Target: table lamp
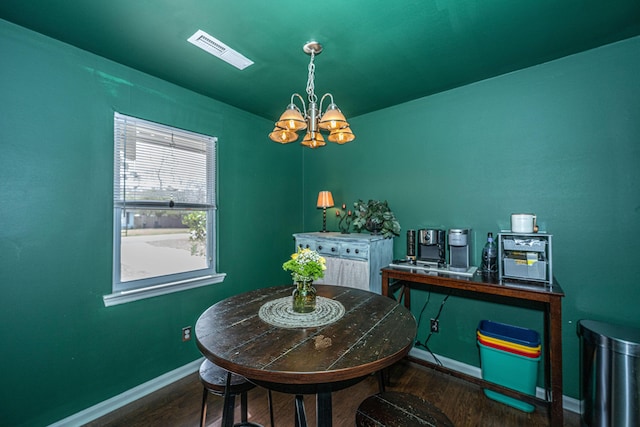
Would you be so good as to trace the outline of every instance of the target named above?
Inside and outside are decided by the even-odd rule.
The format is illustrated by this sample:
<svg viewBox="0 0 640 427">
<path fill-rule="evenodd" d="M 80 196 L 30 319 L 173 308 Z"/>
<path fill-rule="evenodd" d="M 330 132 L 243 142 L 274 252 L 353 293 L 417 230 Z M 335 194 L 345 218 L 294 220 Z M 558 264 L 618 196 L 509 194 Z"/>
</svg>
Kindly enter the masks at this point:
<svg viewBox="0 0 640 427">
<path fill-rule="evenodd" d="M 326 209 L 334 206 L 334 203 L 332 195 L 330 191 L 320 191 L 318 196 L 317 203 L 317 208 L 323 208 L 323 226 L 321 232 L 327 232 L 326 227 Z"/>
</svg>

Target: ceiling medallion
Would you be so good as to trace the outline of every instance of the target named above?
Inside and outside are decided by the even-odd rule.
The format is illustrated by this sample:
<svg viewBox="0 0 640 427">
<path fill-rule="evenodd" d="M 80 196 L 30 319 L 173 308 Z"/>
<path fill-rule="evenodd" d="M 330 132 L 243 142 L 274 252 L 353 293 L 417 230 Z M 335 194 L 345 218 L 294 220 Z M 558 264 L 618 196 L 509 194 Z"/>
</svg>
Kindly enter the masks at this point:
<svg viewBox="0 0 640 427">
<path fill-rule="evenodd" d="M 310 148 L 316 148 L 327 145 L 321 131 L 329 131 L 328 140 L 338 144 L 343 144 L 354 140 L 355 136 L 351 130 L 345 117 L 335 103 L 331 94 L 327 93 L 323 95 L 318 108 L 318 99 L 314 91 L 315 66 L 314 61 L 315 56 L 320 54 L 323 49 L 321 44 L 317 42 L 308 42 L 303 47 L 304 52 L 311 56 L 308 68 L 308 78 L 306 90 L 308 97 L 308 109 L 302 96 L 297 93 L 292 94 L 290 103 L 275 124 L 274 130 L 269 134 L 269 138 L 276 142 L 284 144 L 296 141 L 298 137 L 297 131 L 308 129 L 301 144 Z M 323 101 L 328 97 L 331 101 L 322 115 Z M 294 103 L 297 98 L 302 105 L 301 109 Z"/>
</svg>

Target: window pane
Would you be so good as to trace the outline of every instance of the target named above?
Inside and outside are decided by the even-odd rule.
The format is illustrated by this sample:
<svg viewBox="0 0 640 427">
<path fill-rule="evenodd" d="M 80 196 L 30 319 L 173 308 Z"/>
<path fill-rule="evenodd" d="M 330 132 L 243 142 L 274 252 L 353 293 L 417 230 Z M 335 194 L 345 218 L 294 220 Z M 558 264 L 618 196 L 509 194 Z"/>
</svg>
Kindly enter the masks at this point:
<svg viewBox="0 0 640 427">
<path fill-rule="evenodd" d="M 172 201 L 179 203 L 206 205 L 213 205 L 215 200 L 215 138 L 209 137 L 122 115 L 116 113 L 114 125 L 115 140 L 114 177 L 114 203 L 142 201 Z"/>
<path fill-rule="evenodd" d="M 209 268 L 206 250 L 207 211 L 183 211 L 171 209 L 127 209 L 123 214 L 121 220 L 121 254 L 120 273 L 122 282 L 149 278 Z"/>
</svg>

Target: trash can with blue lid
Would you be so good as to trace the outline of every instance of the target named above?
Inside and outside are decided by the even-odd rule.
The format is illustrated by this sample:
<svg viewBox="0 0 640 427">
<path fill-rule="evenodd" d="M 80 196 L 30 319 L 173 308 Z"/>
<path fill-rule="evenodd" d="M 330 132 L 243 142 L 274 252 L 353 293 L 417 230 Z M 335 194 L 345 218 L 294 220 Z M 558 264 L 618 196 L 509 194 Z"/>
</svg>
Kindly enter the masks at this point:
<svg viewBox="0 0 640 427">
<path fill-rule="evenodd" d="M 535 347 L 541 344 L 538 332 L 530 329 L 520 327 L 488 320 L 481 320 L 479 324 L 478 329 L 482 334 L 490 337 L 511 342 L 517 344 L 530 347 Z"/>
<path fill-rule="evenodd" d="M 581 338 L 581 388 L 581 425 L 591 427 L 640 427 L 640 329 L 616 325 L 590 320 L 580 320 L 578 327 L 578 334 Z"/>
<path fill-rule="evenodd" d="M 478 325 L 477 334 L 480 353 L 482 379 L 534 396 L 536 388 L 538 367 L 540 356 L 540 338 L 538 332 L 533 330 L 483 319 Z M 536 407 L 528 403 L 485 388 L 484 392 L 487 397 L 526 412 L 533 412 Z M 526 348 L 532 350 L 527 352 Z"/>
</svg>

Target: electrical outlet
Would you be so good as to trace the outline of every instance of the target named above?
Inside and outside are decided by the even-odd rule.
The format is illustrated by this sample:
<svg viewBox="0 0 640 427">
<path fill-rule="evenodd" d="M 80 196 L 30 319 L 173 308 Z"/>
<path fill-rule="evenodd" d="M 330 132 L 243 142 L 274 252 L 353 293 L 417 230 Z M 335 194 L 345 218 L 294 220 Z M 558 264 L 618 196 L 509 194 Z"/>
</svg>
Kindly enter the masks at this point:
<svg viewBox="0 0 640 427">
<path fill-rule="evenodd" d="M 439 331 L 439 320 L 435 319 L 431 318 L 433 319 L 430 319 L 430 329 L 432 333 L 438 333 Z"/>
<path fill-rule="evenodd" d="M 191 340 L 192 332 L 192 328 L 191 326 L 187 326 L 187 327 L 182 328 L 182 341 L 184 342 L 189 341 Z"/>
</svg>

